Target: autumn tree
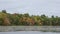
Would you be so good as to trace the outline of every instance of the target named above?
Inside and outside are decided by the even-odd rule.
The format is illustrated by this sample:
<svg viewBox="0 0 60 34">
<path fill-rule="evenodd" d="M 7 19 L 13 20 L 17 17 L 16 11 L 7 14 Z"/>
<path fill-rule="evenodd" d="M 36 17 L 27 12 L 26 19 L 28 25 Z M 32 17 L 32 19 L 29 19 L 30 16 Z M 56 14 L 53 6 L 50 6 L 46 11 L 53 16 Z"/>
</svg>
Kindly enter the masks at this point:
<svg viewBox="0 0 60 34">
<path fill-rule="evenodd" d="M 2 25 L 10 25 L 10 22 L 7 14 L 2 12 L 0 14 L 0 19 L 1 19 L 0 23 L 2 23 Z"/>
</svg>

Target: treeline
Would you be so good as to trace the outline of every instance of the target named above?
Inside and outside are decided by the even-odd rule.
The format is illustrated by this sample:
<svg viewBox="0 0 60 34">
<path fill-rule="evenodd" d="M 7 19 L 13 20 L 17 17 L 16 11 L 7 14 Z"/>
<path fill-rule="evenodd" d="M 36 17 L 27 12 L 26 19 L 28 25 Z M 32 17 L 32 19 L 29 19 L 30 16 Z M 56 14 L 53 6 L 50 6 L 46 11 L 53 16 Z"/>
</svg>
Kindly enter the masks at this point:
<svg viewBox="0 0 60 34">
<path fill-rule="evenodd" d="M 53 16 L 49 17 L 44 15 L 44 14 L 40 16 L 36 16 L 34 15 L 30 16 L 28 13 L 24 14 L 16 14 L 18 13 L 11 14 L 6 12 L 6 10 L 2 10 L 0 13 L 0 25 L 3 26 L 60 26 L 60 17 L 56 16 L 56 17 Z"/>
</svg>

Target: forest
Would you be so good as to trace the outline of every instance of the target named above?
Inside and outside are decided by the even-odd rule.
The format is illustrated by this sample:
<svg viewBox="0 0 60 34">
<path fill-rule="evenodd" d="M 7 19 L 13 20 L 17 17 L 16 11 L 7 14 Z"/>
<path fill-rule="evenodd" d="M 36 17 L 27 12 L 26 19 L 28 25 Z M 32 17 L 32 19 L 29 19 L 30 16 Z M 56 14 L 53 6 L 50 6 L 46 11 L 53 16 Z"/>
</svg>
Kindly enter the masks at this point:
<svg viewBox="0 0 60 34">
<path fill-rule="evenodd" d="M 53 14 L 51 17 L 49 17 L 44 14 L 40 16 L 39 15 L 35 16 L 37 15 L 31 15 L 31 17 L 28 13 L 22 14 L 15 13 L 13 14 L 7 13 L 7 11 L 6 10 L 2 10 L 1 12 L 0 10 L 0 26 L 60 26 L 60 17 L 56 16 L 55 18 Z"/>
</svg>

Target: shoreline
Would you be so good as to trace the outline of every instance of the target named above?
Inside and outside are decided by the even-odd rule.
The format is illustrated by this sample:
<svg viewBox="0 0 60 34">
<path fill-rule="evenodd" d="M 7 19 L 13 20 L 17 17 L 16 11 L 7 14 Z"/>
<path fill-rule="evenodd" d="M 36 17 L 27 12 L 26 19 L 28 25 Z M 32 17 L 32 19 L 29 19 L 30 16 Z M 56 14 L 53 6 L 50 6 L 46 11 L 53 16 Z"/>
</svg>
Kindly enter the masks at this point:
<svg viewBox="0 0 60 34">
<path fill-rule="evenodd" d="M 55 32 L 60 32 L 60 26 L 0 26 L 0 32 L 7 32 L 18 31 L 49 31 L 47 32 L 51 31 L 55 31 L 53 32 L 57 31 Z"/>
</svg>

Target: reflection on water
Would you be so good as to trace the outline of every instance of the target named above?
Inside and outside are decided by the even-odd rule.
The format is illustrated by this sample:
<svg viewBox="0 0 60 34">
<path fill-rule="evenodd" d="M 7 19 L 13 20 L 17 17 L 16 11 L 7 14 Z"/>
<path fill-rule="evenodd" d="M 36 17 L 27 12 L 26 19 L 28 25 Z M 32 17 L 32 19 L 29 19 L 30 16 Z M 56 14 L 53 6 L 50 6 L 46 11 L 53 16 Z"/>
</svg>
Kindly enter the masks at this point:
<svg viewBox="0 0 60 34">
<path fill-rule="evenodd" d="M 46 32 L 34 31 L 18 31 L 16 32 L 0 32 L 0 34 L 60 34 L 59 32 Z"/>
</svg>

